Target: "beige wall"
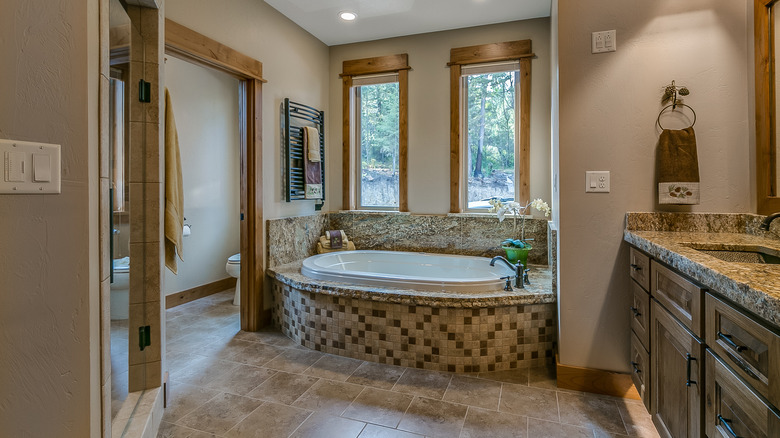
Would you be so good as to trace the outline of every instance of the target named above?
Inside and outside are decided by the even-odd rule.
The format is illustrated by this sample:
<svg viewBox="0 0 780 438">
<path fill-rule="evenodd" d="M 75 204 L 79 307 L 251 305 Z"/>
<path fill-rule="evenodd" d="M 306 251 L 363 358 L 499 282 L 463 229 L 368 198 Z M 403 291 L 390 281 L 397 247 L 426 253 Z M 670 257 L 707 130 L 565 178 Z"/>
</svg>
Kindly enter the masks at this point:
<svg viewBox="0 0 780 438">
<path fill-rule="evenodd" d="M 531 159 L 531 196 L 550 200 L 550 75 L 549 18 L 506 23 L 330 47 L 330 103 L 327 117 L 328 141 L 326 151 L 328 165 L 327 192 L 329 210 L 341 209 L 342 167 L 342 83 L 339 77 L 344 60 L 403 53 L 408 53 L 411 70 L 409 74 L 409 161 L 408 165 L 409 207 L 411 212 L 441 214 L 449 212 L 449 158 L 450 154 L 449 91 L 450 84 L 448 63 L 451 48 L 531 38 L 534 52 L 537 56 L 532 62 Z"/>
<path fill-rule="evenodd" d="M 750 212 L 754 210 L 750 173 L 751 127 L 749 119 L 750 71 L 750 1 L 723 2 L 662 0 L 646 1 L 601 0 L 595 9 L 590 2 L 563 0 L 558 5 L 558 27 L 560 86 L 559 134 L 560 226 L 560 360 L 564 364 L 628 372 L 629 304 L 628 249 L 621 239 L 626 211 Z M 698 112 L 696 126 L 702 189 L 701 204 L 693 207 L 657 207 L 654 173 L 655 149 L 659 133 L 654 125 L 661 106 L 660 99 L 663 87 L 674 79 L 692 90 L 686 101 Z M 584 194 L 585 170 L 611 170 L 611 194 Z M 600 54 L 590 54 L 591 31 L 617 30 L 617 52 Z"/>
<path fill-rule="evenodd" d="M 263 87 L 263 203 L 265 219 L 314 213 L 314 201 L 301 201 L 285 202 L 282 197 L 282 182 L 279 130 L 279 107 L 285 97 L 327 111 L 328 93 L 328 47 L 262 1 L 254 0 L 233 0 L 226 2 L 207 0 L 165 0 L 165 16 L 262 62 L 264 79 L 268 81 Z M 334 114 L 326 114 L 327 119 Z"/>
<path fill-rule="evenodd" d="M 4 0 L 0 5 L 0 123 L 0 138 L 61 144 L 62 172 L 61 195 L 0 195 L 0 337 L 0 436 L 98 436 L 100 432 L 100 393 L 97 212 L 98 174 L 97 128 L 98 78 L 98 0 Z"/>
<path fill-rule="evenodd" d="M 192 234 L 183 240 L 184 261 L 178 260 L 178 275 L 165 268 L 163 292 L 168 295 L 226 278 L 225 264 L 229 256 L 239 252 L 240 194 L 239 149 L 238 80 L 226 74 L 169 56 L 165 64 L 165 84 L 171 95 L 181 154 L 185 223 L 192 225 Z"/>
</svg>

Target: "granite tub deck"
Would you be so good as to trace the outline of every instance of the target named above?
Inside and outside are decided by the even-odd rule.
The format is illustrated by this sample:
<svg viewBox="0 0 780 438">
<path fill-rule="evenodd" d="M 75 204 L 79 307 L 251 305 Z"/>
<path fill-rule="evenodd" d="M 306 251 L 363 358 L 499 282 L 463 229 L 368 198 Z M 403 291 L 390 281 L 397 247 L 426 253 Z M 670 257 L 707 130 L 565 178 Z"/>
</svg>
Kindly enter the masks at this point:
<svg viewBox="0 0 780 438">
<path fill-rule="evenodd" d="M 301 261 L 267 269 L 267 273 L 273 280 L 273 323 L 299 345 L 315 350 L 374 362 L 450 372 L 473 372 L 494 371 L 552 364 L 556 328 L 556 298 L 552 290 L 550 268 L 532 265 L 529 275 L 532 284 L 512 292 L 498 291 L 467 293 L 425 292 L 392 288 L 381 288 L 310 279 L 300 273 Z"/>
<path fill-rule="evenodd" d="M 770 232 L 762 232 L 757 229 L 761 216 L 740 214 L 728 215 L 705 215 L 683 214 L 677 224 L 672 214 L 637 214 L 629 213 L 624 237 L 625 241 L 663 262 L 777 327 L 780 327 L 780 265 L 727 262 L 693 249 L 691 245 L 706 245 L 708 249 L 730 249 L 736 246 L 757 246 L 780 252 L 780 239 L 775 225 Z M 683 226 L 694 231 L 680 231 Z"/>
</svg>

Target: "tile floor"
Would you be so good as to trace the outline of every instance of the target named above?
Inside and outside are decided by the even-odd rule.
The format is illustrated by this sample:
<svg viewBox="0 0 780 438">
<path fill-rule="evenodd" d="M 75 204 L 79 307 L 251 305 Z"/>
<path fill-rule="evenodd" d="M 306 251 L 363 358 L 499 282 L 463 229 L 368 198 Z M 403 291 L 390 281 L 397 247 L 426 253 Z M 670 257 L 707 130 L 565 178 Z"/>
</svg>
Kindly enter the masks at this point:
<svg viewBox="0 0 780 438">
<path fill-rule="evenodd" d="M 547 368 L 528 369 L 466 375 L 390 366 L 316 352 L 298 346 L 276 330 L 251 333 L 239 331 L 238 307 L 231 305 L 232 289 L 167 310 L 167 352 L 171 400 L 165 412 L 158 437 L 174 438 L 235 437 L 399 438 L 442 437 L 478 438 L 499 437 L 658 437 L 644 406 L 640 402 L 557 389 L 553 371 Z"/>
</svg>

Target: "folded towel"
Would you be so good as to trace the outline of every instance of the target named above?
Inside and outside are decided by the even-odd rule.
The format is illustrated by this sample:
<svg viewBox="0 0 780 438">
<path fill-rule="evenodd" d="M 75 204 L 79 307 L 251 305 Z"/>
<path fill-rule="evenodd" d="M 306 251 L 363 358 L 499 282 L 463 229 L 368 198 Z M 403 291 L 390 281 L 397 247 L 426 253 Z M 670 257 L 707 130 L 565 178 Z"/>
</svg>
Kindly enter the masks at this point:
<svg viewBox="0 0 780 438">
<path fill-rule="evenodd" d="M 672 130 L 664 129 L 660 135 L 657 159 L 658 183 L 658 194 L 659 204 L 699 204 L 700 200 L 699 173 L 695 133 L 692 127 L 681 130 Z"/>
<path fill-rule="evenodd" d="M 317 244 L 317 253 L 319 254 L 331 252 L 341 251 L 345 251 L 347 250 L 352 251 L 356 250 L 356 248 L 353 242 L 350 241 L 346 243 L 345 247 L 344 247 L 340 249 L 333 249 L 325 248 L 320 241 Z"/>
<path fill-rule="evenodd" d="M 165 240 L 164 244 L 165 260 L 165 266 L 175 274 L 177 273 L 176 255 L 183 261 L 182 255 L 183 251 L 183 191 L 181 161 L 177 132 L 170 95 L 166 87 L 165 95 L 165 189 L 164 232 Z"/>
<path fill-rule="evenodd" d="M 322 168 L 319 160 L 315 162 L 310 159 L 313 150 L 316 149 L 317 152 L 315 157 L 320 157 L 319 150 L 320 146 L 319 141 L 319 134 L 317 133 L 316 137 L 312 136 L 307 126 L 303 130 L 304 159 L 305 181 L 305 199 L 322 199 Z M 314 132 L 318 132 L 315 128 Z"/>
<path fill-rule="evenodd" d="M 319 144 L 320 137 L 318 129 L 315 127 L 307 126 L 303 128 L 305 129 L 304 136 L 306 142 L 317 146 L 313 147 L 307 148 L 307 155 L 310 162 L 321 162 L 321 156 Z"/>
</svg>

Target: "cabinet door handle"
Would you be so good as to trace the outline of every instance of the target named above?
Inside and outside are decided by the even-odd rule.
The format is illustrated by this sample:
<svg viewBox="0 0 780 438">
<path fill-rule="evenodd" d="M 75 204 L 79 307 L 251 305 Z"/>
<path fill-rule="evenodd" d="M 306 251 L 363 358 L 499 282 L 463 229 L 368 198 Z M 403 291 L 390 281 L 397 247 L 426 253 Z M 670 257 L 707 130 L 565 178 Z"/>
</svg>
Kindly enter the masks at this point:
<svg viewBox="0 0 780 438">
<path fill-rule="evenodd" d="M 637 308 L 633 306 L 631 306 L 630 309 L 633 313 L 635 317 L 637 317 L 641 316 L 641 314 Z"/>
<path fill-rule="evenodd" d="M 632 360 L 631 364 L 633 368 L 634 373 L 638 373 L 637 374 L 641 373 L 641 371 L 638 367 L 639 364 L 633 361 Z"/>
<path fill-rule="evenodd" d="M 641 271 L 642 269 L 642 267 L 634 263 L 631 263 L 630 266 L 633 270 L 637 271 Z"/>
<path fill-rule="evenodd" d="M 691 384 L 697 384 L 697 382 L 692 380 L 691 379 L 691 365 L 692 361 L 696 361 L 697 359 L 693 357 L 688 353 L 686 353 L 686 363 L 687 361 L 686 367 L 687 371 L 686 372 L 686 386 L 691 386 Z"/>
<path fill-rule="evenodd" d="M 717 418 L 729 434 L 734 438 L 740 438 L 742 437 L 738 436 L 732 428 L 730 424 L 732 420 L 724 418 L 720 413 L 717 417 Z"/>
<path fill-rule="evenodd" d="M 732 336 L 728 334 L 725 334 L 718 330 L 717 337 L 720 339 L 730 346 L 738 352 L 740 352 L 744 351 L 748 349 L 748 347 L 740 345 L 735 342 L 731 339 Z"/>
<path fill-rule="evenodd" d="M 756 380 L 761 380 L 744 361 L 730 352 L 726 351 L 728 355 L 739 367 L 741 369 L 752 378 Z"/>
</svg>

